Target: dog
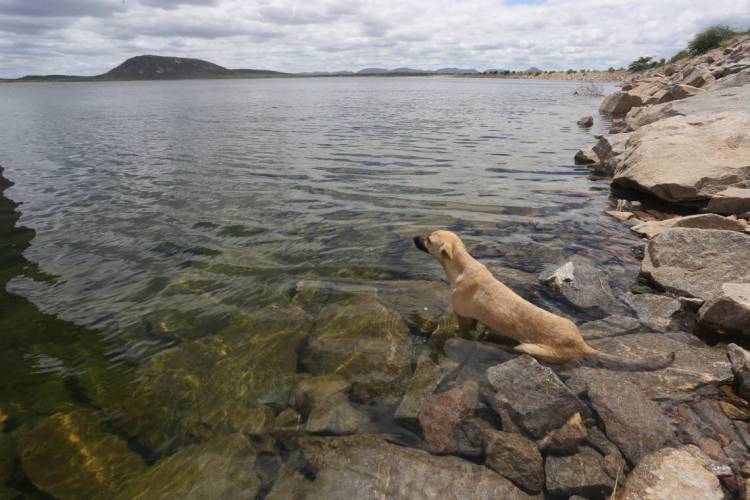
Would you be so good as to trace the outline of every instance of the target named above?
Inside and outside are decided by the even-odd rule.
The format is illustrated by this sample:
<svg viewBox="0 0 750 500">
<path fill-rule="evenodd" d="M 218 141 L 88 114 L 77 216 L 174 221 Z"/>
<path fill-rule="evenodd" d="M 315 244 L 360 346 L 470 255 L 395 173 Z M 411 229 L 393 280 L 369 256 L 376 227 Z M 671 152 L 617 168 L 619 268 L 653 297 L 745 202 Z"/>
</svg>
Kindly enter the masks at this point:
<svg viewBox="0 0 750 500">
<path fill-rule="evenodd" d="M 461 239 L 454 232 L 439 230 L 428 235 L 413 237 L 416 248 L 432 255 L 443 267 L 450 285 L 453 310 L 458 317 L 460 334 L 464 335 L 473 329 L 478 321 L 494 332 L 519 342 L 514 348 L 516 352 L 530 355 L 544 362 L 552 364 L 564 364 L 588 360 L 607 368 L 642 371 L 663 369 L 672 364 L 675 356 L 674 352 L 662 357 L 633 360 L 628 360 L 594 349 L 585 342 L 577 326 L 571 321 L 547 311 L 525 300 L 495 278 L 487 268 L 470 255 Z"/>
</svg>

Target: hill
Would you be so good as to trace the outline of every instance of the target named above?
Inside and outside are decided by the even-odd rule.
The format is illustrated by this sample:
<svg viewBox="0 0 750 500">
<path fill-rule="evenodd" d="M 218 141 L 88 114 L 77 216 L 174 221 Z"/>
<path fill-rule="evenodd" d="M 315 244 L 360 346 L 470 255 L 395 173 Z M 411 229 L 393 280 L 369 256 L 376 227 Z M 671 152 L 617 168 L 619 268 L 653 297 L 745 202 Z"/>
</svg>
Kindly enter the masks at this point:
<svg viewBox="0 0 750 500">
<path fill-rule="evenodd" d="M 128 59 L 118 66 L 106 73 L 97 77 L 103 79 L 130 80 L 153 79 L 179 79 L 229 77 L 235 73 L 231 70 L 209 62 L 197 59 L 148 55 L 143 55 Z"/>
</svg>

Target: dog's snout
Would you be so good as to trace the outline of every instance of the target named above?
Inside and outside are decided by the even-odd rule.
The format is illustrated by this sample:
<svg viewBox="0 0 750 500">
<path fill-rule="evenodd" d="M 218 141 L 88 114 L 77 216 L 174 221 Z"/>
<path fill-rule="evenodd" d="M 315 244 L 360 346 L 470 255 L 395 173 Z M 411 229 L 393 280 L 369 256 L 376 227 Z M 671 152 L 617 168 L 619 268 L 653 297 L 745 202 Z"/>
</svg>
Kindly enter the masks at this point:
<svg viewBox="0 0 750 500">
<path fill-rule="evenodd" d="M 414 237 L 414 243 L 416 247 L 420 250 L 424 252 L 429 253 L 425 245 L 425 239 L 427 239 L 423 236 L 419 236 L 419 235 Z"/>
</svg>

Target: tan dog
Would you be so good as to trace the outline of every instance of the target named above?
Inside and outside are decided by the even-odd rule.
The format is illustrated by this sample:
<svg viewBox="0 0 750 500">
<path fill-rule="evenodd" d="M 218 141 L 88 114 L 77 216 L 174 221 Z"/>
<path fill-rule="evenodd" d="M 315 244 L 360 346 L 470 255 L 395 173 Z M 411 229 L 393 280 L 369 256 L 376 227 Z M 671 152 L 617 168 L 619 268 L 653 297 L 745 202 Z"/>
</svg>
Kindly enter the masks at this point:
<svg viewBox="0 0 750 500">
<path fill-rule="evenodd" d="M 459 319 L 460 331 L 465 334 L 476 326 L 477 321 L 499 334 L 518 341 L 515 351 L 528 354 L 547 363 L 562 364 L 590 357 L 606 367 L 636 370 L 657 370 L 670 365 L 674 359 L 674 352 L 664 357 L 629 361 L 597 350 L 587 345 L 576 325 L 571 321 L 542 309 L 525 300 L 495 278 L 487 268 L 472 257 L 456 233 L 442 230 L 433 232 L 428 236 L 416 236 L 414 241 L 417 248 L 434 256 L 442 266 L 450 283 L 452 306 Z"/>
</svg>

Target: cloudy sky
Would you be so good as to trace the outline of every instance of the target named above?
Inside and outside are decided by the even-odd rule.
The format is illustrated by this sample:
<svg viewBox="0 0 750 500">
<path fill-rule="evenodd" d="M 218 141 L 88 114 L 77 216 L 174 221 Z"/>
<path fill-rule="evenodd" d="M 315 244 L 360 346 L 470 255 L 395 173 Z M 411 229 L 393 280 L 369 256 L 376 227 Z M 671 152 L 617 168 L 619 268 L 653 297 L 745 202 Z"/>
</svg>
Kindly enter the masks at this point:
<svg viewBox="0 0 750 500">
<path fill-rule="evenodd" d="M 667 58 L 684 46 L 694 33 L 711 24 L 725 23 L 737 29 L 750 30 L 750 0 L 289 0 L 0 0 L 0 77 L 58 73 L 89 75 L 103 73 L 126 58 L 141 54 L 173 55 L 202 58 L 230 68 L 262 68 L 293 72 L 406 66 L 430 69 L 448 66 L 522 69 L 533 65 L 544 69 L 597 68 L 625 65 L 642 54 Z"/>
</svg>

